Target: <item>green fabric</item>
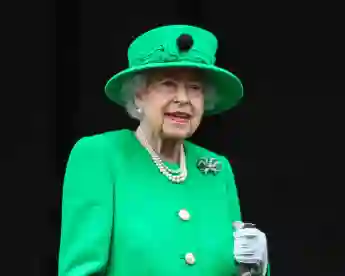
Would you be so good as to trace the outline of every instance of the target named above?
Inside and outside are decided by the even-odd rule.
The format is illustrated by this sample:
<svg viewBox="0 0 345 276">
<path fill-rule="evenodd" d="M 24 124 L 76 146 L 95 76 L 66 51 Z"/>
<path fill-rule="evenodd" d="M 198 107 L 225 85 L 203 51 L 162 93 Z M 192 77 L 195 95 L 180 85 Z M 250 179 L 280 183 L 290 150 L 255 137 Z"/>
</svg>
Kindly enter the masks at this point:
<svg viewBox="0 0 345 276">
<path fill-rule="evenodd" d="M 239 101 L 243 95 L 243 88 L 240 80 L 232 73 L 215 65 L 216 55 L 218 45 L 217 38 L 211 33 L 203 29 L 196 27 L 184 25 L 171 25 L 157 28 L 145 33 L 137 38 L 130 46 L 128 50 L 129 68 L 122 71 L 111 78 L 107 83 L 105 89 L 106 95 L 113 101 L 124 107 L 126 97 L 121 93 L 123 84 L 135 74 L 141 71 L 154 68 L 171 68 L 175 67 L 188 68 L 198 68 L 204 71 L 208 82 L 214 86 L 218 99 L 213 109 L 205 112 L 205 115 L 211 115 L 223 112 L 235 106 Z M 177 45 L 177 40 L 181 34 L 190 35 L 193 39 L 193 44 L 190 50 L 186 51 L 180 51 Z"/>
<path fill-rule="evenodd" d="M 233 174 L 229 162 L 223 157 L 188 142 L 185 143 L 188 178 L 184 184 L 172 184 L 158 172 L 149 155 L 135 137 L 134 133 L 128 130 L 120 130 L 83 138 L 75 145 L 70 155 L 66 171 L 63 190 L 61 240 L 59 258 L 59 276 L 87 276 L 96 275 L 119 276 L 212 276 L 237 275 L 233 257 L 233 237 L 232 222 L 241 220 L 240 208 Z M 224 167 L 221 172 L 214 176 L 201 174 L 195 164 L 200 157 L 214 157 L 222 161 Z M 190 221 L 182 221 L 178 216 L 178 210 L 186 208 L 191 215 Z M 193 265 L 187 265 L 182 257 L 189 252 L 194 254 L 197 262 Z"/>
</svg>

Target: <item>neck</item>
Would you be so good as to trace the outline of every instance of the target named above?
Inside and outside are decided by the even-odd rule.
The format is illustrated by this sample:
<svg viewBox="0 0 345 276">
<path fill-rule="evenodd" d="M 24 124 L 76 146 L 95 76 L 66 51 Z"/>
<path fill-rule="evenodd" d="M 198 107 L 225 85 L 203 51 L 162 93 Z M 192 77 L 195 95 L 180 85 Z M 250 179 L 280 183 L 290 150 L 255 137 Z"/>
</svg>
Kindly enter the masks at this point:
<svg viewBox="0 0 345 276">
<path fill-rule="evenodd" d="M 183 142 L 182 140 L 172 139 L 167 139 L 163 138 L 157 133 L 150 131 L 147 127 L 139 126 L 136 132 L 138 135 L 139 127 L 144 134 L 147 141 L 157 154 L 159 154 L 162 160 L 170 162 L 179 162 L 181 146 Z"/>
<path fill-rule="evenodd" d="M 181 151 L 181 147 L 182 141 L 175 140 L 171 139 L 162 139 L 161 141 L 161 145 L 158 153 L 159 153 L 162 159 L 166 161 L 175 162 L 179 162 Z"/>
</svg>

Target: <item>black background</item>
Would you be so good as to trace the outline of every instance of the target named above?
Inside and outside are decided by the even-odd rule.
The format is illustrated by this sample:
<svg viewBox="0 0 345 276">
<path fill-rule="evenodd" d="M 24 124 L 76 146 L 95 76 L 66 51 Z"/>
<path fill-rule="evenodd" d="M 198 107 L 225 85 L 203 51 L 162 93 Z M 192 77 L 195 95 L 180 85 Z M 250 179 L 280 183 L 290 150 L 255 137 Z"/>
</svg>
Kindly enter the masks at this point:
<svg viewBox="0 0 345 276">
<path fill-rule="evenodd" d="M 103 1 L 43 1 L 11 2 L 10 14 L 4 10 L 2 64 L 7 74 L 2 78 L 3 86 L 1 105 L 2 130 L 3 191 L 11 191 L 11 196 L 4 199 L 3 227 L 11 237 L 4 236 L 9 246 L 3 249 L 7 259 L 3 275 L 55 275 L 59 241 L 61 188 L 66 159 L 73 145 L 80 137 L 115 129 L 136 127 L 136 122 L 128 118 L 124 111 L 107 100 L 103 92 L 104 83 L 112 74 L 127 67 L 126 50 L 133 38 L 154 27 L 167 24 L 191 24 L 203 27 L 215 33 L 220 42 L 217 64 L 233 71 L 242 79 L 245 89 L 245 97 L 241 104 L 230 112 L 204 120 L 193 141 L 228 157 L 234 167 L 244 216 L 246 220 L 254 222 L 268 235 L 272 276 L 311 275 L 345 275 L 343 260 L 343 209 L 342 205 L 344 120 L 343 34 L 341 8 L 324 3 L 320 6 L 283 3 L 272 5 L 242 5 L 232 2 L 215 0 L 181 1 Z"/>
</svg>

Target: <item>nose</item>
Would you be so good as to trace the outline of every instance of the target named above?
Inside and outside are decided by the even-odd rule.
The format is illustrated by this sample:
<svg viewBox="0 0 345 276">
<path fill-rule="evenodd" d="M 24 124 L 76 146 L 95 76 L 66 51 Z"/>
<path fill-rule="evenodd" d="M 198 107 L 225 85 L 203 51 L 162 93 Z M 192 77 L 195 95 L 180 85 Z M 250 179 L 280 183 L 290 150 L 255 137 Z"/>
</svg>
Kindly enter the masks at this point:
<svg viewBox="0 0 345 276">
<path fill-rule="evenodd" d="M 176 99 L 176 100 L 182 104 L 182 103 L 186 104 L 184 103 L 189 103 L 189 99 L 186 87 L 184 86 L 186 85 L 180 85 L 177 92 Z"/>
</svg>

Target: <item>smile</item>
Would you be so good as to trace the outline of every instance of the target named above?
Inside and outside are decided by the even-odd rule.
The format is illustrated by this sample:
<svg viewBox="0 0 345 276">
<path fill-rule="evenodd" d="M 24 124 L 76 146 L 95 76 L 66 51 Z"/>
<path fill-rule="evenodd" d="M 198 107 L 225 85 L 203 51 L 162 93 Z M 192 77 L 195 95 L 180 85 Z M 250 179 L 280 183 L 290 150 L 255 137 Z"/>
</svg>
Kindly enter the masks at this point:
<svg viewBox="0 0 345 276">
<path fill-rule="evenodd" d="M 189 123 L 190 119 L 191 119 L 191 115 L 187 113 L 183 112 L 168 112 L 164 114 L 165 116 L 175 123 L 181 124 L 185 124 Z"/>
</svg>

